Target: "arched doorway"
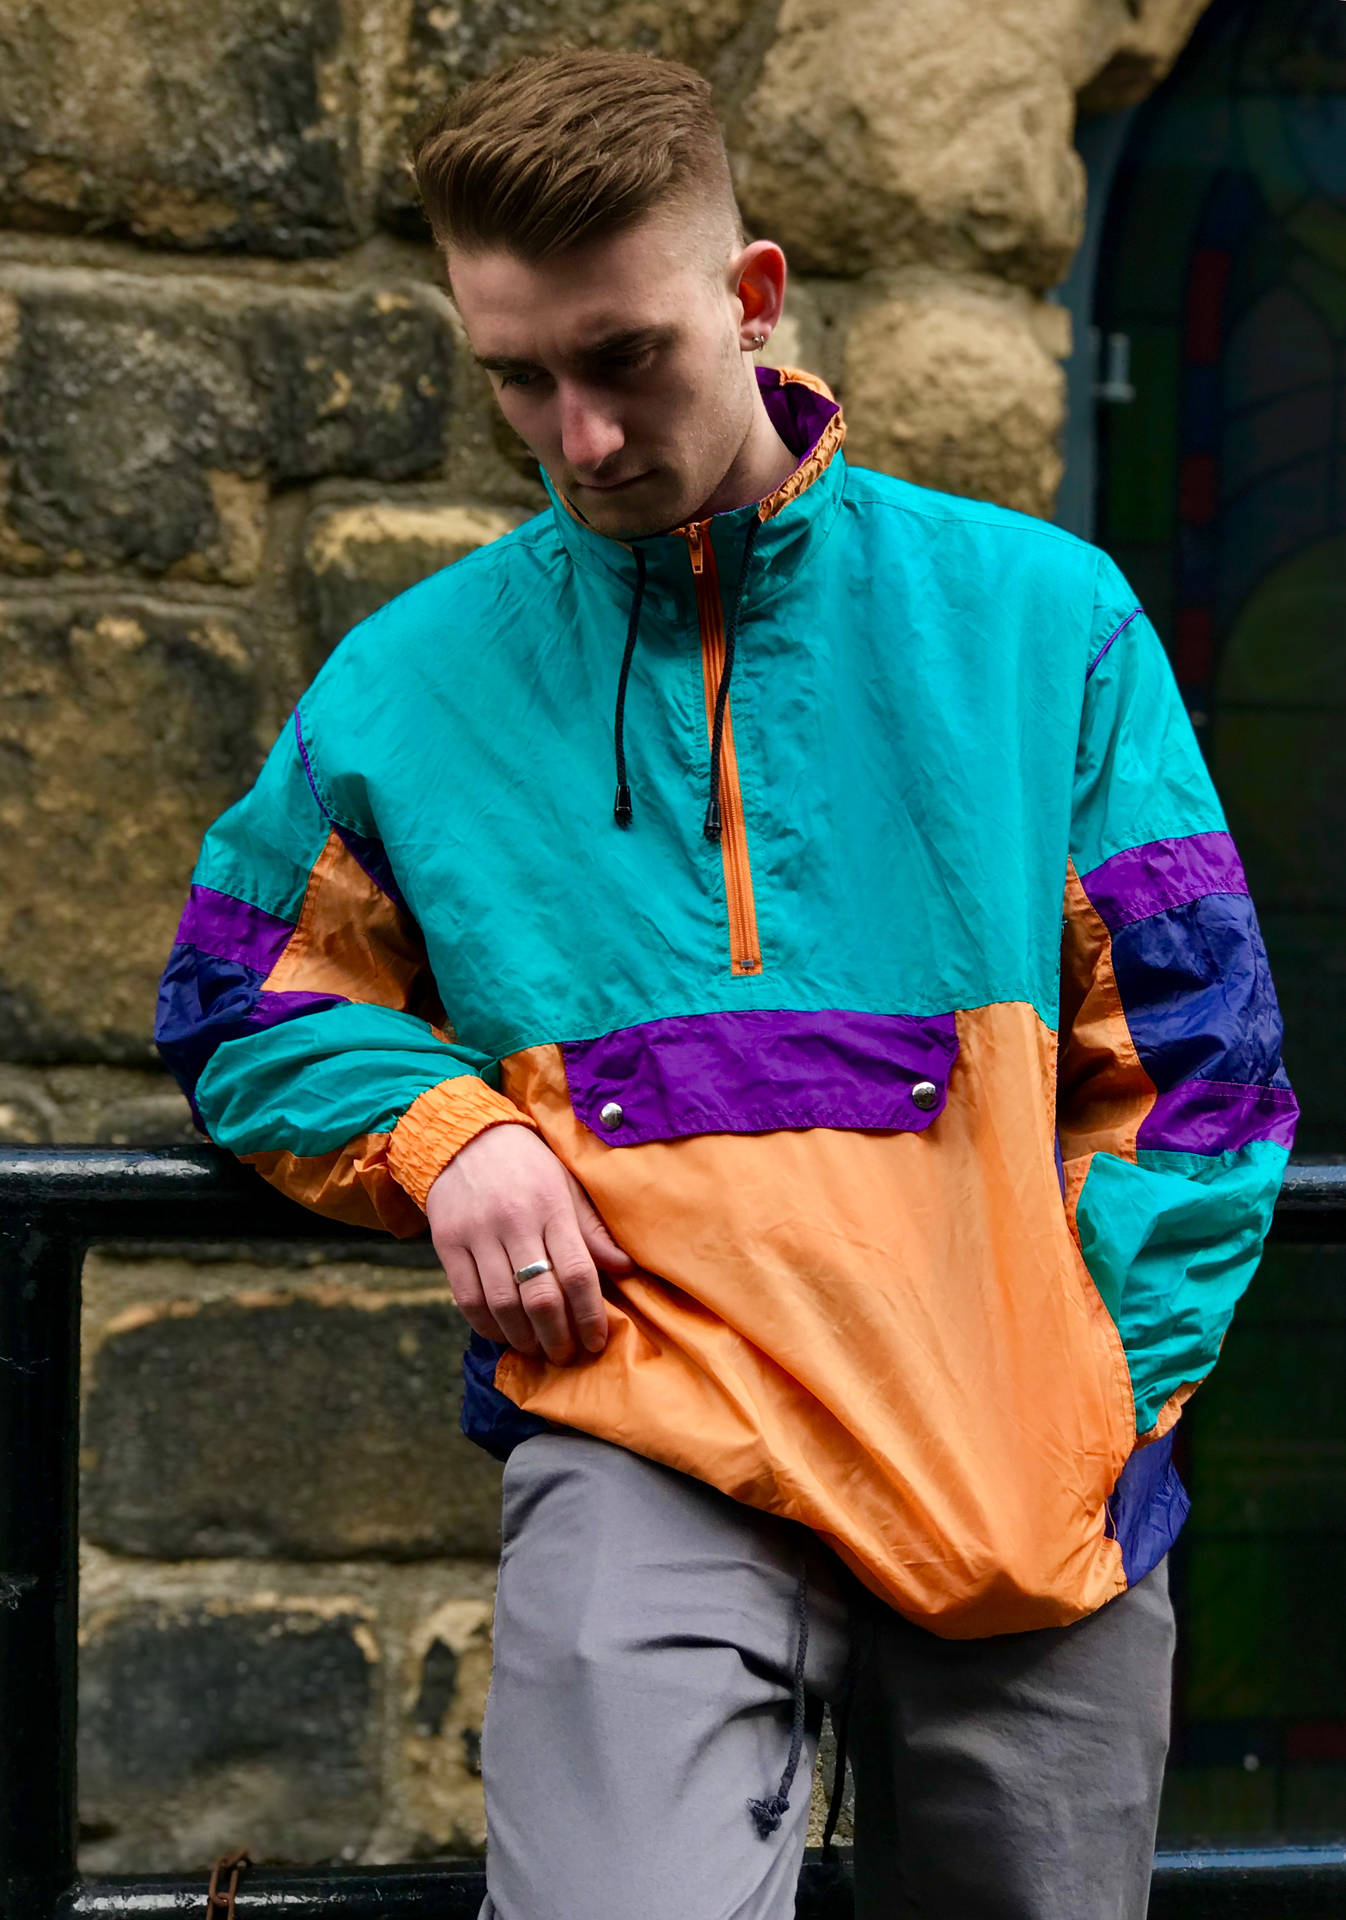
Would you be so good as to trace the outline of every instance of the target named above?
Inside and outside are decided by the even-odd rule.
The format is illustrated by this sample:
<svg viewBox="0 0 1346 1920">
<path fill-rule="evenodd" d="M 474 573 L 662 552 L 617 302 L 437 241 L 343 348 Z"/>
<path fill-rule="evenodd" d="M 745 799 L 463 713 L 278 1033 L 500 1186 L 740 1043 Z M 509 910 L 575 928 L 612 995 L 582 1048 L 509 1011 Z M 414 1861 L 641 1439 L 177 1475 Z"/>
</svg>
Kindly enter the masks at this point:
<svg viewBox="0 0 1346 1920">
<path fill-rule="evenodd" d="M 1295 1153 L 1346 1155 L 1346 4 L 1341 0 L 1216 0 L 1170 80 L 1130 123 L 1102 234 L 1094 311 L 1099 335 L 1130 369 L 1099 401 L 1095 536 L 1126 571 L 1165 641 L 1247 867 L 1286 1017 L 1285 1059 L 1304 1111 Z M 1339 1251 L 1285 1248 L 1270 1252 L 1237 1315 L 1218 1368 L 1183 1422 L 1193 1511 L 1179 1569 L 1184 1632 L 1177 1730 L 1163 1825 L 1168 1838 L 1307 1837 L 1346 1833 L 1346 1392 L 1346 1259 Z"/>
</svg>

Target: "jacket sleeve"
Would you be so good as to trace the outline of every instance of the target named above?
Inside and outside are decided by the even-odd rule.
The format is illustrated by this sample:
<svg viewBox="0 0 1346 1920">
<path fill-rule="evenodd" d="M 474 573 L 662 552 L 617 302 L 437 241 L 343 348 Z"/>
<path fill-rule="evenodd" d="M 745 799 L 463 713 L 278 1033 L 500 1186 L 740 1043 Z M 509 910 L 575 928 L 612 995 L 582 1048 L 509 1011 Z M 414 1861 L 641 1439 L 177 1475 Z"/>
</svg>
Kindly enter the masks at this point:
<svg viewBox="0 0 1346 1920">
<path fill-rule="evenodd" d="M 1076 767 L 1063 929 L 1058 1125 L 1067 1209 L 1086 1264 L 1119 1329 L 1131 1371 L 1139 1443 L 1158 1439 L 1172 1427 L 1186 1398 L 1211 1369 L 1233 1311 L 1257 1264 L 1293 1137 L 1298 1109 L 1281 1061 L 1281 1020 L 1259 926 L 1236 849 L 1158 636 L 1113 563 L 1101 555 Z"/>
<path fill-rule="evenodd" d="M 437 1175 L 475 1134 L 500 1121 L 536 1124 L 487 1080 L 494 1064 L 457 1042 L 438 1002 L 422 939 L 379 844 L 331 817 L 296 710 L 250 792 L 208 830 L 159 994 L 155 1036 L 161 1054 L 191 1101 L 197 1124 L 213 1141 L 256 1165 L 266 1178 L 297 1201 L 331 1217 L 408 1236 L 425 1228 L 424 1199 Z"/>
</svg>

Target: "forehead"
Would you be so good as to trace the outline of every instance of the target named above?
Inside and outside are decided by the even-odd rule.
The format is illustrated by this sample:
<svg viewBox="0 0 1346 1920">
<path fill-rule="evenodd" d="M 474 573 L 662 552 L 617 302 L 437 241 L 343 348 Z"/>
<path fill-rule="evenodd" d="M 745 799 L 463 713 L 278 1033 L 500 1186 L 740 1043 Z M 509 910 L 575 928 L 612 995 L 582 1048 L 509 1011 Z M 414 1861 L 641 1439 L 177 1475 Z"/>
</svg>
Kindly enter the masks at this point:
<svg viewBox="0 0 1346 1920">
<path fill-rule="evenodd" d="M 713 290 L 700 237 L 684 226 L 681 233 L 668 221 L 651 219 L 617 234 L 564 251 L 545 261 L 529 261 L 501 248 L 450 255 L 449 285 L 475 353 L 483 357 L 535 359 L 542 347 L 553 353 L 581 353 L 612 337 L 647 328 L 663 328 L 686 317 L 691 303 L 711 301 Z"/>
</svg>

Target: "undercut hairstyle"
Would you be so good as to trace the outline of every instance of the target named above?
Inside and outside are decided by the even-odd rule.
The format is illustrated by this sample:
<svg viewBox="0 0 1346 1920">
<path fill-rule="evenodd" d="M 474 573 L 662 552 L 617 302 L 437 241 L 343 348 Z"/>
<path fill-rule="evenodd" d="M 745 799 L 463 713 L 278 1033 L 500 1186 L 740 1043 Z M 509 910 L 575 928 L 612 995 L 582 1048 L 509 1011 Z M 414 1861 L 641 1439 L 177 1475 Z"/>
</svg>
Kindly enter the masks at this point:
<svg viewBox="0 0 1346 1920">
<path fill-rule="evenodd" d="M 464 87 L 411 137 L 407 164 L 436 243 L 448 253 L 502 249 L 535 263 L 580 243 L 606 238 L 635 224 L 666 202 L 681 202 L 701 226 L 723 233 L 731 247 L 745 243 L 725 146 L 708 81 L 687 65 L 641 52 L 565 49 L 528 57 Z"/>
</svg>

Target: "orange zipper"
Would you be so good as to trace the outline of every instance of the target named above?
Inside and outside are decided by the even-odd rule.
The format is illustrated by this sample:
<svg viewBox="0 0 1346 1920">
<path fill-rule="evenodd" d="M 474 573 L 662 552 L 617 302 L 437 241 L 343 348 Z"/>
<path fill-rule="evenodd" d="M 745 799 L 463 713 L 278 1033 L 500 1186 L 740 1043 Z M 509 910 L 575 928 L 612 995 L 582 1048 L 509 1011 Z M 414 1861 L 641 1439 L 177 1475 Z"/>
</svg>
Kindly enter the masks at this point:
<svg viewBox="0 0 1346 1920">
<path fill-rule="evenodd" d="M 742 800 L 731 723 L 732 693 L 726 701 L 721 740 L 719 795 L 722 827 L 721 846 L 729 928 L 731 974 L 758 975 L 762 968 Z M 713 751 L 714 712 L 725 655 L 725 636 L 717 567 L 707 521 L 686 528 L 695 583 L 702 654 L 703 681 L 709 741 Z"/>
</svg>

